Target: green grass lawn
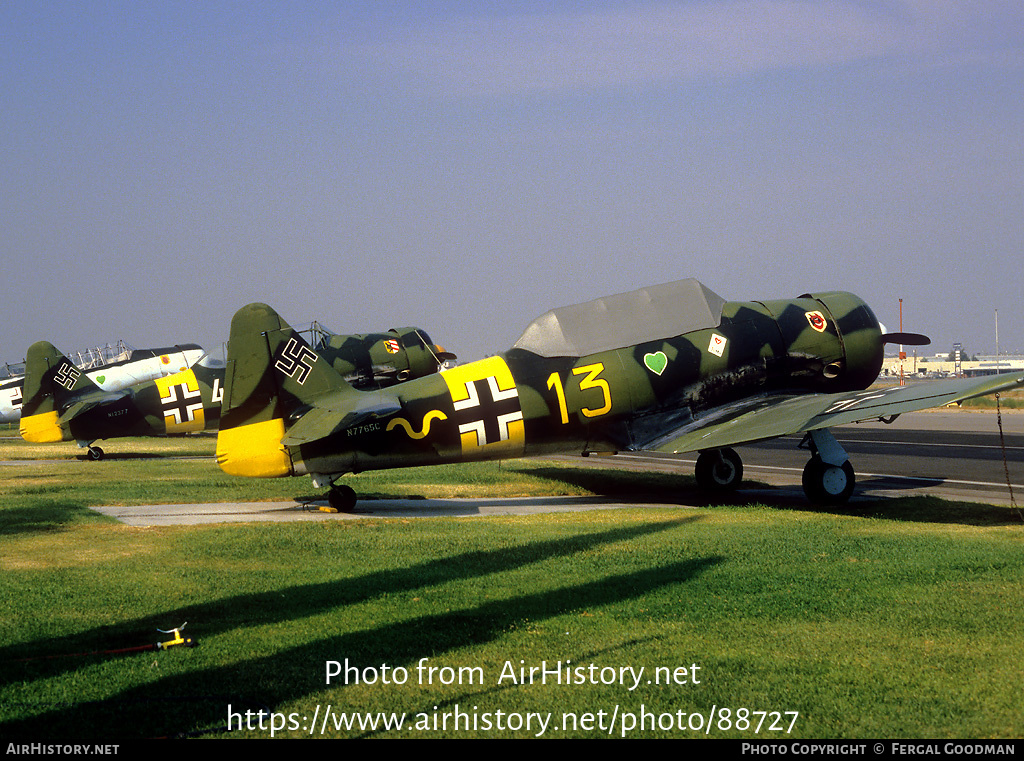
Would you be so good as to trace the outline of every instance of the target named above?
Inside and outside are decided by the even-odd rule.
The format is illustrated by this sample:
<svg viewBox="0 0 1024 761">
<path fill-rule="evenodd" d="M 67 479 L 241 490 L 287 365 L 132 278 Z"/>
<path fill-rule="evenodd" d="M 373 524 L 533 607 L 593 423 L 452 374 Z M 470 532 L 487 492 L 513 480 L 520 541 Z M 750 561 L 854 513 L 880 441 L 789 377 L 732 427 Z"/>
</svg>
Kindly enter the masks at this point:
<svg viewBox="0 0 1024 761">
<path fill-rule="evenodd" d="M 308 479 L 256 481 L 226 477 L 210 460 L 214 439 L 109 442 L 109 461 L 79 462 L 73 445 L 32 452 L 19 441 L 0 442 L 0 459 L 48 457 L 0 467 L 0 675 L 0 738 L 269 737 L 272 722 L 277 737 L 305 737 L 313 721 L 327 736 L 428 737 L 705 736 L 722 737 L 767 738 L 1014 738 L 1024 735 L 1021 652 L 1024 641 L 1024 529 L 1011 509 L 917 498 L 865 503 L 834 512 L 755 505 L 680 508 L 695 497 L 691 478 L 564 467 L 537 461 L 407 470 L 357 476 L 348 481 L 360 494 L 428 497 L 613 493 L 645 496 L 644 508 L 516 517 L 332 520 L 308 523 L 132 528 L 100 516 L 88 505 L 287 498 L 312 493 Z M 100 654 L 170 638 L 156 632 L 186 623 L 197 648 Z M 403 717 L 403 728 L 334 728 L 351 717 L 381 713 Z M 226 732 L 230 709 L 240 721 L 265 709 L 264 730 Z M 519 670 L 545 667 L 563 676 L 523 683 Z M 327 683 L 327 672 L 350 665 L 348 684 L 343 672 Z M 155 456 L 169 452 L 201 456 L 185 460 Z"/>
<path fill-rule="evenodd" d="M 994 395 L 979 397 L 965 401 L 962 406 L 968 408 L 987 410 L 993 410 L 997 409 L 997 403 L 1000 409 L 1007 410 L 1017 410 L 1024 409 L 1024 390 L 1016 389 L 998 395 L 998 401 Z"/>
</svg>

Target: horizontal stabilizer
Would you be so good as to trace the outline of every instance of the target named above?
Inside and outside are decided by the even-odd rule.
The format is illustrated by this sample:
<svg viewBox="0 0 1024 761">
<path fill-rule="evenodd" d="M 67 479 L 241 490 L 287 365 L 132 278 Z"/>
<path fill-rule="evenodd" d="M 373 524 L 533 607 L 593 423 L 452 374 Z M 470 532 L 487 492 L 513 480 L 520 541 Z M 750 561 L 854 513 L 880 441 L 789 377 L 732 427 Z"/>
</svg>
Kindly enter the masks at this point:
<svg viewBox="0 0 1024 761">
<path fill-rule="evenodd" d="M 365 392 L 357 395 L 346 393 L 318 399 L 316 405 L 303 414 L 287 431 L 281 442 L 286 446 L 298 446 L 327 437 L 342 429 L 357 425 L 376 417 L 385 417 L 402 409 L 398 399 L 393 396 Z"/>
<path fill-rule="evenodd" d="M 60 422 L 69 422 L 85 412 L 98 406 L 102 405 L 111 404 L 120 400 L 129 395 L 128 390 L 120 392 L 101 393 L 89 394 L 85 398 L 81 398 L 71 404 L 60 414 Z"/>
</svg>

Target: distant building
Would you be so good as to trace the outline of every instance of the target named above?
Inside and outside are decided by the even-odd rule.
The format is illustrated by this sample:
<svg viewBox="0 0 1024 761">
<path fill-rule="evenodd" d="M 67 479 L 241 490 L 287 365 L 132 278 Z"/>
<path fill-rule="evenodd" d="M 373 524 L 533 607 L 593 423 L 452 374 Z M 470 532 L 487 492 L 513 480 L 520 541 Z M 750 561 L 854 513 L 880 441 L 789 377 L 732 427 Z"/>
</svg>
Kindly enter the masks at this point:
<svg viewBox="0 0 1024 761">
<path fill-rule="evenodd" d="M 925 357 L 908 356 L 904 361 L 895 356 L 885 357 L 881 373 L 882 377 L 899 377 L 901 364 L 904 376 L 909 379 L 948 377 L 956 373 L 956 363 L 949 361 L 949 353 Z M 977 355 L 974 360 L 962 359 L 960 363 L 960 373 L 966 377 L 976 377 L 1001 373 L 1017 373 L 1024 372 L 1024 356 L 1016 355 Z"/>
</svg>

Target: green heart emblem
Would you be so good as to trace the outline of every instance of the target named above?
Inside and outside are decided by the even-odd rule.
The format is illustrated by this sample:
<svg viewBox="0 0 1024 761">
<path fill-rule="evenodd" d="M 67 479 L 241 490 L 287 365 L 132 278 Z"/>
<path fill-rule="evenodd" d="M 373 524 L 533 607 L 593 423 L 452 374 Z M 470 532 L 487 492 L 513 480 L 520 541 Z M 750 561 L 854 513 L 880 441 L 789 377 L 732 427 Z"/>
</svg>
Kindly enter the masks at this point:
<svg viewBox="0 0 1024 761">
<path fill-rule="evenodd" d="M 105 375 L 100 375 L 96 377 L 96 381 L 99 385 L 103 383 L 105 379 Z"/>
<path fill-rule="evenodd" d="M 645 354 L 644 359 L 645 366 L 652 372 L 659 376 L 663 373 L 666 368 L 668 363 L 668 359 L 664 352 L 658 351 L 659 352 Z"/>
</svg>

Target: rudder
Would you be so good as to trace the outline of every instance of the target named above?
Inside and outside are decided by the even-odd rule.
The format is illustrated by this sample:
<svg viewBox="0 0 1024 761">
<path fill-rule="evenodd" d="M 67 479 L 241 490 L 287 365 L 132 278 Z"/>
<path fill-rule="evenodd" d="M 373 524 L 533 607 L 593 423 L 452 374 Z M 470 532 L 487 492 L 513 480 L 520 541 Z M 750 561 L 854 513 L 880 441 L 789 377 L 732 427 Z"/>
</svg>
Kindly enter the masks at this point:
<svg viewBox="0 0 1024 761">
<path fill-rule="evenodd" d="M 239 309 L 233 317 L 227 350 L 227 363 L 217 447 L 217 461 L 223 471 L 234 475 L 274 477 L 293 475 L 292 463 L 287 448 L 281 444 L 288 418 L 311 406 L 315 400 L 325 394 L 350 388 L 338 374 L 310 348 L 306 341 L 269 306 L 261 303 L 253 303 Z"/>
<path fill-rule="evenodd" d="M 60 425 L 59 418 L 62 411 L 81 393 L 100 389 L 89 377 L 49 342 L 39 340 L 29 348 L 26 358 L 26 370 L 23 393 L 24 398 L 20 428 L 22 439 L 35 443 L 49 443 L 62 441 L 68 438 Z"/>
</svg>

